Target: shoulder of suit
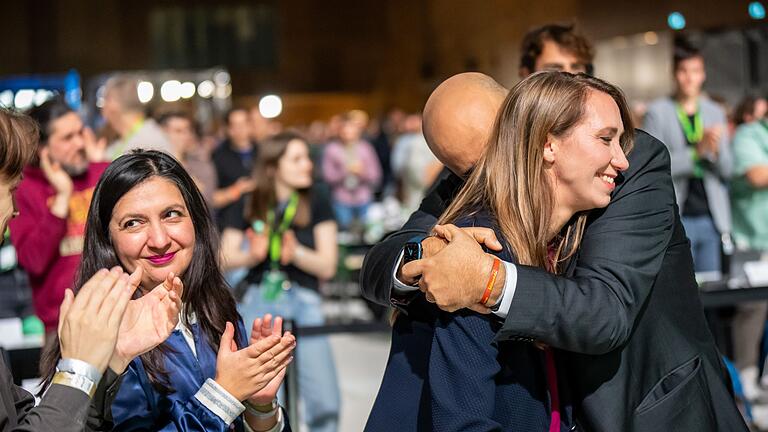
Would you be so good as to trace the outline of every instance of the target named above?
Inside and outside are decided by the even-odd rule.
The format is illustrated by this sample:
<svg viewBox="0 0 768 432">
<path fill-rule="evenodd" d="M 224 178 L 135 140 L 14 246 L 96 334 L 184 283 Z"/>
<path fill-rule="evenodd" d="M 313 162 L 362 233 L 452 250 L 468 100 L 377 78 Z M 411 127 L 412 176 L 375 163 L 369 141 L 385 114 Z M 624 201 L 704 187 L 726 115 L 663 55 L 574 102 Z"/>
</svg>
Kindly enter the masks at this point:
<svg viewBox="0 0 768 432">
<path fill-rule="evenodd" d="M 629 154 L 630 164 L 639 162 L 643 160 L 650 160 L 659 159 L 661 163 L 669 160 L 669 152 L 666 146 L 659 140 L 641 129 L 636 129 L 633 151 Z"/>
</svg>

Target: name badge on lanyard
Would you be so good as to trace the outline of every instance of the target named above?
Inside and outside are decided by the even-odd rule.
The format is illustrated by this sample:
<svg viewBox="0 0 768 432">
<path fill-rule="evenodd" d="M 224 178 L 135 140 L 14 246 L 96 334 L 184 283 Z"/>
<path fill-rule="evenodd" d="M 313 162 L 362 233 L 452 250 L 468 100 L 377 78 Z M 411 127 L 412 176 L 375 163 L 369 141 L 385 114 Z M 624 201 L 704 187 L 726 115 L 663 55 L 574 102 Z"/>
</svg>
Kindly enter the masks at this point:
<svg viewBox="0 0 768 432">
<path fill-rule="evenodd" d="M 280 268 L 280 260 L 282 252 L 282 238 L 284 233 L 288 230 L 296 215 L 299 199 L 298 193 L 294 192 L 291 196 L 287 205 L 283 213 L 281 222 L 277 224 L 275 210 L 269 210 L 267 214 L 267 222 L 270 227 L 269 240 L 269 248 L 270 270 L 266 272 L 262 280 L 263 290 L 263 298 L 267 301 L 274 301 L 278 299 L 283 291 L 290 289 L 290 282 L 285 273 Z"/>
</svg>

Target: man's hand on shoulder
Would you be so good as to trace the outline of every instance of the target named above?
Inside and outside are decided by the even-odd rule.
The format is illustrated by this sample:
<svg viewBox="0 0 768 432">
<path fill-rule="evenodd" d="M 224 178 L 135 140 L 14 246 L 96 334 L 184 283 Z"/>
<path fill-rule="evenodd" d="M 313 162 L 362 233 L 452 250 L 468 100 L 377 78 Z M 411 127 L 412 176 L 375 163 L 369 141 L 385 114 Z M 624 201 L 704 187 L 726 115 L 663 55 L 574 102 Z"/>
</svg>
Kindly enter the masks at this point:
<svg viewBox="0 0 768 432">
<path fill-rule="evenodd" d="M 484 252 L 480 244 L 494 250 L 501 250 L 502 248 L 493 231 L 487 228 L 459 228 L 453 225 L 437 226 L 434 230 L 435 236 L 433 240 L 426 239 L 421 243 L 424 247 L 423 259 L 404 264 L 400 272 L 403 282 L 419 280 L 419 289 L 424 292 L 427 299 L 446 311 L 451 312 L 464 308 L 470 308 L 482 312 L 488 312 L 488 309 L 479 305 L 485 289 L 493 263 L 494 257 Z M 493 304 L 497 302 L 503 288 L 504 270 L 502 265 L 493 292 L 488 304 Z"/>
</svg>

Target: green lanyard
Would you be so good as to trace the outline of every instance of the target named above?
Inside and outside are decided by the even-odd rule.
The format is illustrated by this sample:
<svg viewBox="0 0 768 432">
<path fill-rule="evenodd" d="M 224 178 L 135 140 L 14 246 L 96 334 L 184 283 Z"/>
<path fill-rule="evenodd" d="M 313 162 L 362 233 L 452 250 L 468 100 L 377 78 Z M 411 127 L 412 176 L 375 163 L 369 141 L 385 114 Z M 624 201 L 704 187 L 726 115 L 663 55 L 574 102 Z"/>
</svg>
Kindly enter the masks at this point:
<svg viewBox="0 0 768 432">
<path fill-rule="evenodd" d="M 689 143 L 696 144 L 702 140 L 704 132 L 703 122 L 700 111 L 697 106 L 697 109 L 692 123 L 688 115 L 679 103 L 676 108 L 678 119 L 683 129 L 685 136 Z"/>
<path fill-rule="evenodd" d="M 676 104 L 676 108 L 677 116 L 682 128 L 687 141 L 691 144 L 697 144 L 702 140 L 704 133 L 703 121 L 698 106 L 692 122 L 687 114 L 680 104 Z M 693 161 L 693 177 L 699 179 L 703 178 L 704 170 L 696 148 L 692 145 L 690 149 L 691 157 Z"/>
<path fill-rule="evenodd" d="M 768 120 L 762 119 L 764 120 L 760 120 L 759 122 L 768 132 Z"/>
<path fill-rule="evenodd" d="M 267 223 L 270 228 L 269 249 L 271 268 L 275 270 L 279 269 L 279 263 L 281 254 L 282 242 L 282 236 L 284 232 L 288 230 L 296 214 L 299 200 L 298 193 L 294 192 L 291 196 L 283 214 L 282 220 L 277 227 L 275 223 L 275 212 L 271 208 L 267 213 Z"/>
</svg>

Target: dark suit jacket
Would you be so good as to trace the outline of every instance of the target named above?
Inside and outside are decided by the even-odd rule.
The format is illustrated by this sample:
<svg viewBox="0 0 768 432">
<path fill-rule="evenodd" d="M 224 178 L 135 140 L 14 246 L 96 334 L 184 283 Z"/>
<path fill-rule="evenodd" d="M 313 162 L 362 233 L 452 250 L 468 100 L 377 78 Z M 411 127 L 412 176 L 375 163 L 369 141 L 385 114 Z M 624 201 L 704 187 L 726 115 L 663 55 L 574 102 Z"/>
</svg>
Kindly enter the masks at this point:
<svg viewBox="0 0 768 432">
<path fill-rule="evenodd" d="M 586 430 L 607 431 L 747 431 L 733 400 L 726 371 L 706 325 L 693 274 L 689 244 L 679 219 L 670 175 L 669 154 L 661 142 L 641 131 L 637 131 L 635 150 L 629 156 L 630 167 L 614 192 L 611 203 L 606 209 L 595 211 L 585 232 L 578 258 L 569 278 L 557 277 L 537 268 L 518 267 L 517 287 L 508 316 L 497 338 L 503 340 L 538 340 L 571 353 L 560 352 L 559 364 L 568 370 L 576 418 Z M 370 251 L 364 263 L 361 280 L 364 295 L 375 302 L 390 303 L 392 285 L 391 272 L 402 246 L 415 230 L 427 230 L 457 190 L 455 184 L 438 185 L 404 227 L 408 233 L 393 235 Z"/>
<path fill-rule="evenodd" d="M 394 324 L 390 354 L 380 389 L 365 428 L 365 432 L 419 432 L 438 431 L 445 432 L 534 431 L 549 432 L 550 410 L 544 366 L 544 353 L 529 343 L 509 341 L 494 342 L 495 337 L 502 324 L 500 320 L 467 310 L 451 313 L 443 312 L 420 296 L 407 306 L 407 313 L 401 313 Z M 561 430 L 568 431 L 571 425 L 570 411 L 566 402 L 562 402 Z M 464 221 L 466 225 L 492 227 L 489 218 L 477 215 Z M 497 255 L 502 259 L 514 261 L 507 249 Z"/>
<path fill-rule="evenodd" d="M 110 370 L 105 373 L 92 400 L 82 391 L 66 386 L 55 384 L 49 388 L 39 405 L 35 407 L 35 397 L 22 388 L 15 385 L 10 371 L 6 366 L 4 357 L 0 351 L 0 431 L 29 432 L 72 432 L 106 430 L 111 430 L 111 416 L 109 412 L 109 406 L 119 386 L 119 377 Z"/>
</svg>

